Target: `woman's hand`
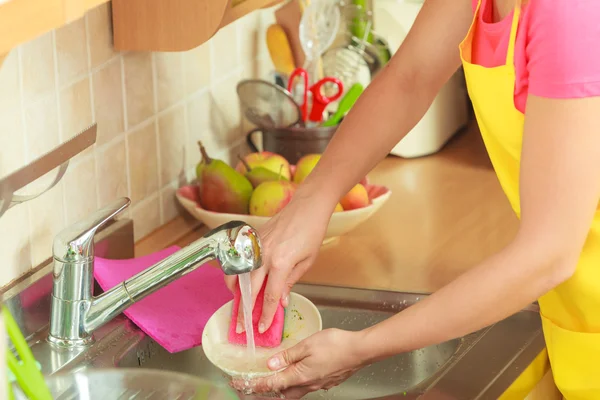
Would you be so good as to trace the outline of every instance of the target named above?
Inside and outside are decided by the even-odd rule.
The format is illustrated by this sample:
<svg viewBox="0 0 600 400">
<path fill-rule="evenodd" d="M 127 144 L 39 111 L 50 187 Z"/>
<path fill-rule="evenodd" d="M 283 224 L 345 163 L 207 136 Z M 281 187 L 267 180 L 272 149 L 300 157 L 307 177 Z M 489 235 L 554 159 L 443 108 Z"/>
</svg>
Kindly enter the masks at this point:
<svg viewBox="0 0 600 400">
<path fill-rule="evenodd" d="M 352 332 L 335 329 L 328 329 L 315 334 L 296 345 L 272 357 L 268 362 L 268 368 L 275 371 L 285 368 L 282 372 L 248 382 L 243 379 L 232 380 L 231 385 L 239 391 L 251 391 L 256 394 L 281 393 L 287 398 L 298 399 L 310 392 L 322 389 L 326 390 L 334 387 L 345 381 L 364 365 L 364 361 L 359 354 L 358 350 L 361 342 L 361 332 Z"/>
<path fill-rule="evenodd" d="M 259 323 L 259 332 L 264 332 L 270 327 L 280 300 L 285 308 L 288 304 L 288 295 L 293 286 L 309 268 L 313 264 L 323 240 L 329 220 L 337 201 L 329 201 L 313 193 L 303 184 L 297 190 L 291 202 L 287 204 L 283 210 L 268 221 L 259 231 L 263 255 L 263 266 L 251 274 L 252 283 L 253 305 L 255 300 L 267 274 L 269 275 L 264 298 L 263 313 Z M 236 276 L 226 277 L 226 282 L 230 290 L 234 291 L 238 281 Z M 240 310 L 236 332 L 240 333 L 244 331 L 243 314 Z"/>
</svg>

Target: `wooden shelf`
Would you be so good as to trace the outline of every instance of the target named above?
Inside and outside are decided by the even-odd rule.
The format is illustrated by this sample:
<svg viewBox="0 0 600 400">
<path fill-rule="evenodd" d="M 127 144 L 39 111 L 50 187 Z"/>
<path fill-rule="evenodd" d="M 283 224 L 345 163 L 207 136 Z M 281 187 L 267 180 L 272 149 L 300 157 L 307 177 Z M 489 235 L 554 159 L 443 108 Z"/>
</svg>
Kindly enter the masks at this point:
<svg viewBox="0 0 600 400">
<path fill-rule="evenodd" d="M 283 0 L 112 0 L 114 43 L 115 49 L 123 51 L 185 51 L 196 47 L 210 39 L 222 27 L 257 9 L 271 6 L 279 3 Z M 4 57 L 12 48 L 82 17 L 86 11 L 109 0 L 7 0 L 0 3 L 0 66 Z"/>
<path fill-rule="evenodd" d="M 113 0 L 112 5 L 114 40 L 115 49 L 122 51 L 183 51 L 192 49 L 205 42 L 215 34 L 231 0 Z"/>
<path fill-rule="evenodd" d="M 31 40 L 47 32 L 67 24 L 83 16 L 86 11 L 109 0 L 9 0 L 0 4 L 0 65 L 5 55 L 13 48 L 23 43 Z"/>
<path fill-rule="evenodd" d="M 231 3 L 227 9 L 219 27 L 223 27 L 255 10 L 263 8 L 267 8 L 283 2 L 283 0 L 232 0 Z"/>
<path fill-rule="evenodd" d="M 283 0 L 112 0 L 114 40 L 115 49 L 122 51 L 185 51 L 196 47 L 207 41 L 221 28 L 257 9 L 279 3 Z"/>
</svg>

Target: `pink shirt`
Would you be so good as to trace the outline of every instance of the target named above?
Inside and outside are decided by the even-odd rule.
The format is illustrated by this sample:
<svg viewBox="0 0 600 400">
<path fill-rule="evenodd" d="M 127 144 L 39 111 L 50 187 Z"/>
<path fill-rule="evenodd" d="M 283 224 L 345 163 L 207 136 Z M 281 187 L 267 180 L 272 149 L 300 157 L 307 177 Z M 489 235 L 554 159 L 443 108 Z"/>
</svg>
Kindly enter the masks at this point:
<svg viewBox="0 0 600 400">
<path fill-rule="evenodd" d="M 517 80 L 515 90 L 515 106 L 524 113 L 528 94 L 549 98 L 575 98 L 600 96 L 600 0 L 530 0 L 522 9 L 515 47 L 515 64 Z M 505 64 L 513 12 L 500 21 L 493 22 L 493 0 L 482 0 L 481 10 L 474 32 L 472 55 L 472 62 L 488 68 Z M 473 0 L 473 9 L 476 9 L 478 1 Z"/>
</svg>

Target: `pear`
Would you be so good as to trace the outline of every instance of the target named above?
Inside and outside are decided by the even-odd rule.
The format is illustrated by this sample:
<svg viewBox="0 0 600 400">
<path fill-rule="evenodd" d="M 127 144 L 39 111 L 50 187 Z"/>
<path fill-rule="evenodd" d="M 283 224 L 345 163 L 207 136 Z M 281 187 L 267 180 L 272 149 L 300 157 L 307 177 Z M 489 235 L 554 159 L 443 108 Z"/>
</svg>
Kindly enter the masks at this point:
<svg viewBox="0 0 600 400">
<path fill-rule="evenodd" d="M 276 173 L 271 170 L 261 166 L 251 167 L 242 157 L 238 155 L 240 161 L 244 167 L 245 172 L 245 176 L 252 184 L 254 188 L 258 187 L 261 183 L 265 182 L 281 180 L 288 181 L 286 177 L 282 175 L 282 171 L 285 165 L 281 164 L 279 173 Z"/>
<path fill-rule="evenodd" d="M 253 191 L 253 187 L 250 181 L 243 175 L 230 166 L 222 160 L 214 159 L 209 156 L 201 142 L 198 142 L 202 156 L 201 162 L 197 165 L 196 170 L 198 181 L 200 203 L 203 208 L 210 211 L 225 213 L 242 214 L 248 214 L 249 210 L 249 202 Z"/>
</svg>

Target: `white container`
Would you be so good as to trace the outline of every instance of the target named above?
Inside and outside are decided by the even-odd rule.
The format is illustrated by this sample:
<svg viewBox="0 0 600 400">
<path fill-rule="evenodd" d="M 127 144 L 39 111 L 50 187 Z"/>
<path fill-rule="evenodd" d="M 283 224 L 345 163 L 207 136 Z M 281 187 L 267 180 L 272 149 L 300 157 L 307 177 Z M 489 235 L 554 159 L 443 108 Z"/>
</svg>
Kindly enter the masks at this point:
<svg viewBox="0 0 600 400">
<path fill-rule="evenodd" d="M 407 158 L 421 157 L 435 153 L 441 149 L 453 135 L 467 124 L 469 116 L 467 94 L 462 68 L 454 75 L 440 91 L 423 117 L 411 131 L 391 150 L 390 154 Z M 422 6 L 422 0 L 373 0 L 374 29 L 389 45 L 390 51 L 394 54 L 405 38 L 407 33 L 411 28 Z"/>
</svg>

